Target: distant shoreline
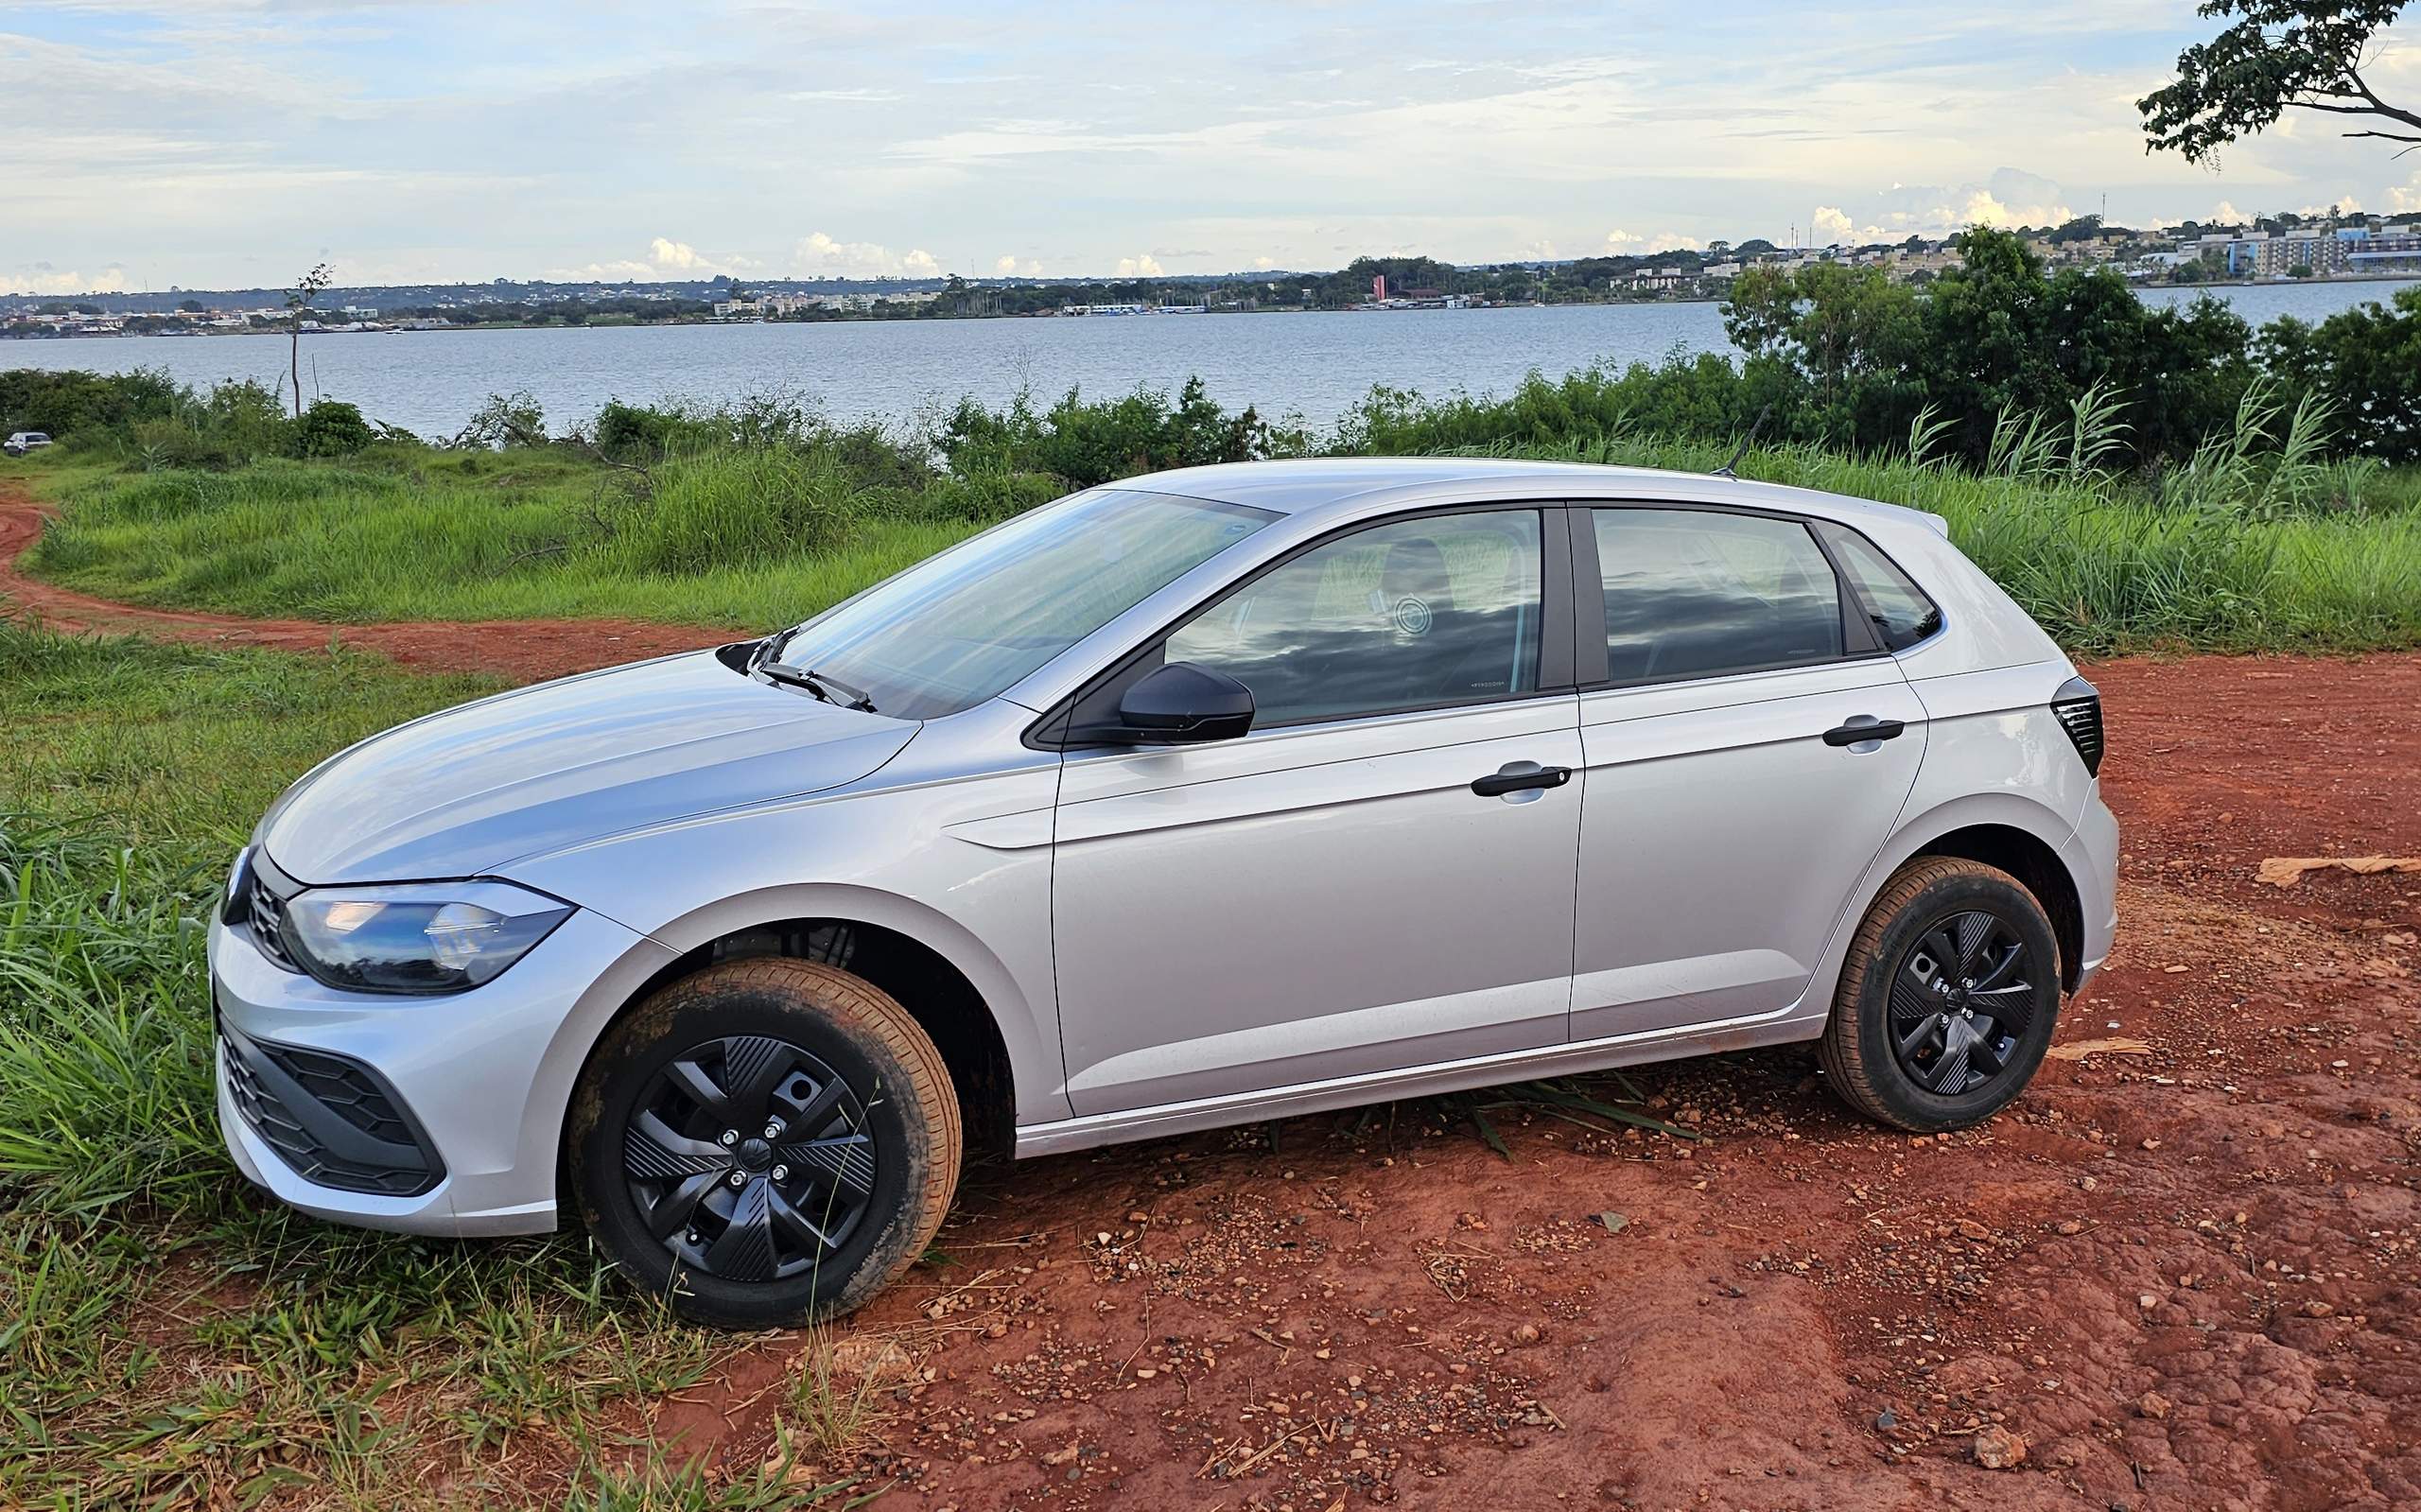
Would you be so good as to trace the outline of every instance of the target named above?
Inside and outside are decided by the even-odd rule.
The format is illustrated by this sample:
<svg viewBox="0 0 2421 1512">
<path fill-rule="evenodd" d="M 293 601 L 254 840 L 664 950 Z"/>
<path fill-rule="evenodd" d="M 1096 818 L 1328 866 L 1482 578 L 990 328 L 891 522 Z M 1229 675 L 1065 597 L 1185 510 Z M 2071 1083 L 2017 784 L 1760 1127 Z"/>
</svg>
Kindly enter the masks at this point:
<svg viewBox="0 0 2421 1512">
<path fill-rule="evenodd" d="M 1046 314 L 967 314 L 934 316 L 847 314 L 808 320 L 785 319 L 723 320 L 693 318 L 654 321 L 611 321 L 568 324 L 550 322 L 485 322 L 421 328 L 385 326 L 360 331 L 325 330 L 303 332 L 303 336 L 426 336 L 488 331 L 653 329 L 689 327 L 899 323 L 972 321 L 1138 320 L 1158 318 L 1158 311 L 1116 317 Z M 2139 295 L 2153 289 L 2187 292 L 2257 288 L 2286 288 L 2360 284 L 2421 284 L 2421 271 L 2325 277 L 2211 280 L 2194 284 L 2128 284 Z M 55 341 L 252 337 L 287 338 L 291 332 L 275 326 L 262 328 L 136 332 L 69 332 L 40 336 L 0 336 L 0 348 L 9 343 L 44 344 Z M 1457 306 L 1469 310 L 1538 309 L 1585 309 L 1713 304 L 1727 303 L 1723 298 L 1686 297 Z M 1250 310 L 1210 310 L 1187 312 L 1206 316 L 1287 316 L 1319 314 L 1413 315 L 1441 312 L 1439 307 L 1375 309 L 1350 307 L 1312 309 L 1281 306 Z"/>
</svg>

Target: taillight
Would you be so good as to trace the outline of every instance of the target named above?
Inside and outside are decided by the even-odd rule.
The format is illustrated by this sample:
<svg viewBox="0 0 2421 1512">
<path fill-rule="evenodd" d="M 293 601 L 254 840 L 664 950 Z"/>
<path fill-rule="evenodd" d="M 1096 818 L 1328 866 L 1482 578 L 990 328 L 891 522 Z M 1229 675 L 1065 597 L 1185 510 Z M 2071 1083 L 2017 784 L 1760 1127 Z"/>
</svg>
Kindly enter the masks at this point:
<svg viewBox="0 0 2421 1512">
<path fill-rule="evenodd" d="M 2071 677 L 2055 694 L 2049 706 L 2076 748 L 2089 774 L 2097 775 L 2104 755 L 2104 732 L 2100 699 L 2095 686 L 2081 677 Z"/>
</svg>

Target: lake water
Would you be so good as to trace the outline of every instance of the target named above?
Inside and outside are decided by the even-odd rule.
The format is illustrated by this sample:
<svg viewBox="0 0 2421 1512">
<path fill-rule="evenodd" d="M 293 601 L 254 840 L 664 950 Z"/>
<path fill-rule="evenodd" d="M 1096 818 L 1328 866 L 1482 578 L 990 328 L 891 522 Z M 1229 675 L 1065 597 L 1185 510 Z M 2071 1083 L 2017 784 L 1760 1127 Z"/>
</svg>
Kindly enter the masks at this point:
<svg viewBox="0 0 2421 1512">
<path fill-rule="evenodd" d="M 525 389 L 539 399 L 554 429 L 590 416 L 607 400 L 723 399 L 776 390 L 809 395 L 834 418 L 911 421 L 970 395 L 998 404 L 1024 387 L 1048 399 L 1075 385 L 1095 395 L 1122 394 L 1142 384 L 1174 391 L 1192 374 L 1203 376 L 1215 399 L 1324 426 L 1378 383 L 1436 394 L 1505 392 L 1533 368 L 1555 375 L 1596 362 L 1655 361 L 1670 352 L 1729 351 L 1716 304 L 1640 304 L 1472 310 L 924 321 L 316 335 L 303 342 L 305 391 L 355 401 L 370 416 L 436 439 L 455 434 L 486 394 Z M 276 386 L 288 370 L 286 336 L 151 337 L 0 342 L 0 366 L 113 371 L 156 366 L 192 386 L 248 376 Z M 2388 299 L 2398 282 L 2265 285 L 2216 290 L 2256 325 L 2286 313 L 2313 321 L 2360 302 Z M 2182 303 L 2193 289 L 2148 289 L 2151 301 Z"/>
</svg>

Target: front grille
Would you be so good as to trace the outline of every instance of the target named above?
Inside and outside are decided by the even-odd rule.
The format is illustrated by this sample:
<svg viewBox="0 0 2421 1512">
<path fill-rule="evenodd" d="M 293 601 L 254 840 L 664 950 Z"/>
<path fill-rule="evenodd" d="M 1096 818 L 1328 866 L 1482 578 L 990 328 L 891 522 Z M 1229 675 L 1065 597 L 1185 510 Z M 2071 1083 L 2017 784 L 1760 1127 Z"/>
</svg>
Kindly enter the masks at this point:
<svg viewBox="0 0 2421 1512">
<path fill-rule="evenodd" d="M 2098 696 L 2054 703 L 2053 713 L 2062 724 L 2083 761 L 2089 774 L 2097 775 L 2104 756 L 2104 735 L 2100 702 Z"/>
<path fill-rule="evenodd" d="M 442 1162 L 395 1098 L 373 1071 L 356 1062 L 325 1052 L 254 1041 L 222 1022 L 219 1034 L 231 1096 L 245 1122 L 297 1173 L 317 1184 L 351 1191 L 397 1196 L 416 1195 L 431 1189 L 444 1174 Z"/>
</svg>

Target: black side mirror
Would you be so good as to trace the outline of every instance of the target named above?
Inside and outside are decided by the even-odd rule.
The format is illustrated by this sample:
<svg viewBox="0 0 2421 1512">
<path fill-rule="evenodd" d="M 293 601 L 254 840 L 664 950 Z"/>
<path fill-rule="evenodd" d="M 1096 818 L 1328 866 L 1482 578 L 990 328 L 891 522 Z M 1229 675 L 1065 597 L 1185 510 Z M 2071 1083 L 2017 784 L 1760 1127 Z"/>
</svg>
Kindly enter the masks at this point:
<svg viewBox="0 0 2421 1512">
<path fill-rule="evenodd" d="M 1244 684 L 1222 672 L 1190 662 L 1167 663 L 1132 685 L 1120 701 L 1118 726 L 1084 733 L 1110 743 L 1158 744 L 1190 744 L 1242 737 L 1249 731 L 1256 711 L 1252 693 Z"/>
</svg>

